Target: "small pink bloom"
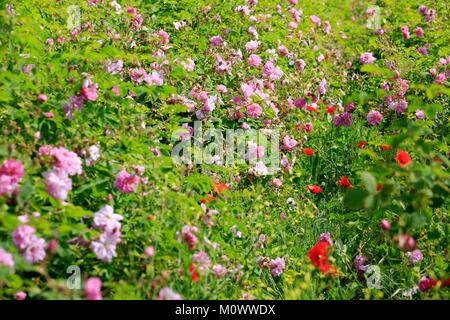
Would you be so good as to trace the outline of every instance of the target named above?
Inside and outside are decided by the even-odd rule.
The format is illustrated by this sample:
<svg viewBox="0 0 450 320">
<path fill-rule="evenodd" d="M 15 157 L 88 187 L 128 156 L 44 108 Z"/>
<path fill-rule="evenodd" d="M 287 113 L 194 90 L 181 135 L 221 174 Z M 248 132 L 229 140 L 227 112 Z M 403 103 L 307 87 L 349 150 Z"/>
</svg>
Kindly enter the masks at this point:
<svg viewBox="0 0 450 320">
<path fill-rule="evenodd" d="M 47 102 L 48 99 L 46 95 L 44 94 L 40 94 L 39 93 L 38 98 L 39 101 L 44 103 Z"/>
<path fill-rule="evenodd" d="M 115 86 L 113 86 L 111 90 L 116 97 L 121 95 L 120 94 L 119 88 L 116 84 Z"/>
<path fill-rule="evenodd" d="M 258 118 L 261 115 L 262 111 L 261 107 L 258 104 L 254 103 L 255 104 L 248 105 L 246 108 L 246 112 L 248 116 L 254 119 Z"/>
<path fill-rule="evenodd" d="M 223 40 L 222 40 L 221 36 L 214 36 L 210 38 L 210 44 L 213 46 L 220 46 L 218 45 L 222 44 Z"/>
<path fill-rule="evenodd" d="M 383 218 L 380 222 L 380 226 L 382 230 L 386 231 L 390 230 L 391 226 L 390 222 L 388 220 L 384 219 Z"/>
<path fill-rule="evenodd" d="M 254 67 L 258 67 L 262 62 L 261 58 L 259 56 L 255 54 L 251 54 L 248 59 L 249 66 L 250 65 Z"/>
<path fill-rule="evenodd" d="M 44 173 L 43 176 L 45 179 L 45 184 L 47 193 L 54 198 L 60 200 L 65 201 L 68 195 L 68 193 L 72 188 L 72 181 L 68 176 L 67 172 L 56 169 L 52 169 L 54 170 Z"/>
<path fill-rule="evenodd" d="M 322 26 L 321 25 L 321 21 L 320 18 L 314 15 L 313 15 L 311 16 L 310 17 L 310 21 L 318 27 Z"/>
<path fill-rule="evenodd" d="M 417 27 L 415 30 L 415 35 L 418 37 L 422 37 L 424 36 L 424 32 L 422 28 L 421 27 Z"/>
<path fill-rule="evenodd" d="M 102 300 L 102 295 L 101 291 L 102 283 L 101 279 L 97 277 L 91 277 L 85 282 L 84 287 L 84 292 L 87 300 Z"/>
<path fill-rule="evenodd" d="M 25 292 L 21 291 L 17 292 L 15 295 L 15 299 L 18 300 L 25 300 L 27 296 L 27 294 Z"/>
<path fill-rule="evenodd" d="M 145 249 L 144 254 L 147 257 L 152 257 L 154 254 L 154 250 L 155 250 L 153 246 L 149 246 Z"/>
<path fill-rule="evenodd" d="M 131 193 L 136 191 L 138 186 L 139 180 L 139 178 L 127 172 L 127 171 L 123 169 L 117 174 L 115 182 L 115 186 L 120 192 L 125 193 Z"/>
<path fill-rule="evenodd" d="M 92 87 L 82 87 L 80 91 L 81 94 L 86 100 L 91 101 L 96 101 L 98 97 L 96 89 L 94 86 L 90 86 Z"/>
<path fill-rule="evenodd" d="M 373 63 L 376 59 L 377 58 L 373 57 L 373 54 L 368 52 L 366 52 L 360 55 L 360 63 L 363 64 L 369 64 Z"/>
</svg>

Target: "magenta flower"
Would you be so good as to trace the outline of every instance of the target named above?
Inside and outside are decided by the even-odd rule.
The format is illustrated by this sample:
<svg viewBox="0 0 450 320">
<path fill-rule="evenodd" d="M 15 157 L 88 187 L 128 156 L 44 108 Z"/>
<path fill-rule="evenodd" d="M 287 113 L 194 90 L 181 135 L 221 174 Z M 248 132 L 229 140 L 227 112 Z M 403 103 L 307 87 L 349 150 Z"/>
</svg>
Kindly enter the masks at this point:
<svg viewBox="0 0 450 320">
<path fill-rule="evenodd" d="M 420 5 L 418 9 L 418 13 L 423 16 L 427 13 L 427 7 L 423 5 Z"/>
<path fill-rule="evenodd" d="M 370 125 L 376 125 L 380 124 L 383 119 L 383 117 L 380 112 L 376 111 L 377 110 L 372 110 L 368 113 L 367 118 L 367 120 Z"/>
<path fill-rule="evenodd" d="M 296 140 L 290 137 L 288 136 L 290 135 L 286 135 L 283 139 L 282 149 L 285 150 L 290 151 L 294 150 L 298 143 Z"/>
<path fill-rule="evenodd" d="M 269 79 L 270 80 L 278 80 L 283 76 L 283 72 L 279 67 L 275 67 L 275 66 L 272 61 L 267 61 L 264 66 L 263 69 L 263 75 L 264 77 Z"/>
<path fill-rule="evenodd" d="M 220 46 L 218 45 L 222 44 L 222 40 L 223 41 L 221 37 L 222 36 L 214 36 L 210 38 L 210 44 L 213 46 Z"/>
<path fill-rule="evenodd" d="M 262 61 L 260 57 L 259 56 L 255 54 L 251 54 L 248 59 L 249 66 L 250 65 L 254 67 L 257 67 L 261 65 Z"/>
<path fill-rule="evenodd" d="M 415 112 L 416 119 L 417 119 L 421 120 L 425 118 L 425 113 L 422 111 L 424 110 L 418 109 Z"/>
<path fill-rule="evenodd" d="M 416 249 L 411 252 L 408 252 L 407 254 L 409 257 L 408 264 L 411 265 L 415 264 L 423 260 L 423 256 L 420 250 L 418 249 Z"/>
<path fill-rule="evenodd" d="M 90 87 L 82 87 L 80 92 L 84 99 L 88 100 L 89 101 L 96 101 L 98 97 L 96 88 L 94 87 L 96 86 L 92 86 Z"/>
<path fill-rule="evenodd" d="M 387 231 L 391 229 L 391 225 L 389 221 L 385 219 L 382 219 L 380 222 L 380 226 L 382 230 Z"/>
<path fill-rule="evenodd" d="M 360 63 L 363 64 L 369 64 L 373 63 L 376 59 L 377 58 L 373 57 L 373 54 L 368 52 L 367 52 L 360 54 Z"/>
<path fill-rule="evenodd" d="M 120 192 L 125 193 L 131 193 L 136 191 L 139 183 L 139 178 L 129 173 L 124 169 L 122 169 L 116 176 L 115 185 L 114 183 L 115 186 Z"/>
<path fill-rule="evenodd" d="M 367 258 L 364 256 L 359 255 L 355 257 L 354 264 L 355 269 L 359 272 L 365 272 L 367 269 Z"/>
<path fill-rule="evenodd" d="M 84 292 L 87 300 L 102 300 L 102 295 L 101 291 L 102 283 L 101 279 L 97 277 L 92 277 L 87 280 L 86 281 L 84 285 Z"/>
<path fill-rule="evenodd" d="M 269 267 L 270 271 L 273 276 L 280 276 L 283 272 L 285 268 L 285 262 L 283 258 L 278 257 L 275 259 L 270 261 L 269 263 Z"/>
<path fill-rule="evenodd" d="M 424 32 L 422 28 L 421 27 L 417 27 L 415 30 L 415 35 L 418 37 L 422 37 L 424 36 Z"/>
<path fill-rule="evenodd" d="M 27 296 L 27 295 L 24 291 L 20 291 L 15 294 L 15 299 L 18 300 L 25 300 Z"/>
<path fill-rule="evenodd" d="M 331 236 L 330 232 L 326 231 L 328 232 L 322 233 L 320 235 L 320 240 L 318 241 L 325 241 L 329 243 L 330 245 L 331 243 Z"/>
<path fill-rule="evenodd" d="M 251 104 L 246 107 L 246 112 L 248 116 L 254 119 L 258 118 L 261 115 L 262 111 L 261 107 L 258 104 L 254 103 L 255 104 Z"/>
</svg>

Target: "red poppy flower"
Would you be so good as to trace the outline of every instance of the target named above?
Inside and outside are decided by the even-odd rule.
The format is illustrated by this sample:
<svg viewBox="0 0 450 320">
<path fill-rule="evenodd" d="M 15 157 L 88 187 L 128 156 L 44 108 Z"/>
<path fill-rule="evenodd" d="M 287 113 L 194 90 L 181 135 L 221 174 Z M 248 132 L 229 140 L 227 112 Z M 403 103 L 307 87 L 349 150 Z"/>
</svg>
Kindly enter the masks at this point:
<svg viewBox="0 0 450 320">
<path fill-rule="evenodd" d="M 322 273 L 327 274 L 329 273 L 336 274 L 336 268 L 331 265 L 328 260 L 327 254 L 329 250 L 329 243 L 326 241 L 319 241 L 313 246 L 307 254 L 307 258 L 311 261 L 313 265 L 319 269 Z"/>
<path fill-rule="evenodd" d="M 309 105 L 305 108 L 309 111 L 316 112 L 317 112 L 317 107 L 316 107 Z"/>
<path fill-rule="evenodd" d="M 441 282 L 441 286 L 440 287 L 450 286 L 450 277 L 446 279 Z"/>
<path fill-rule="evenodd" d="M 309 191 L 312 193 L 316 194 L 322 192 L 322 188 L 320 186 L 314 185 L 309 185 L 307 186 Z"/>
<path fill-rule="evenodd" d="M 311 156 L 316 152 L 314 150 L 310 148 L 305 148 L 307 149 L 303 149 L 303 153 L 306 155 Z"/>
<path fill-rule="evenodd" d="M 200 200 L 200 202 L 204 204 L 213 200 L 217 199 L 218 198 L 212 195 L 213 194 L 208 194 L 206 198 Z"/>
<path fill-rule="evenodd" d="M 335 110 L 335 106 L 327 106 L 326 111 L 327 114 L 333 114 Z"/>
<path fill-rule="evenodd" d="M 352 188 L 353 187 L 349 182 L 347 177 L 346 176 L 342 176 L 340 181 L 337 182 L 338 186 L 343 186 L 348 188 Z"/>
<path fill-rule="evenodd" d="M 229 190 L 229 188 L 227 184 L 220 183 L 219 181 L 213 181 L 213 183 L 212 190 L 219 194 L 221 194 L 223 190 Z"/>
<path fill-rule="evenodd" d="M 391 149 L 392 147 L 388 145 L 382 145 L 380 146 L 381 150 L 385 151 Z"/>
<path fill-rule="evenodd" d="M 398 150 L 397 152 L 397 156 L 394 159 L 396 160 L 400 167 L 403 167 L 407 165 L 411 162 L 411 159 L 406 151 L 402 150 Z"/>
<path fill-rule="evenodd" d="M 195 270 L 195 266 L 192 262 L 189 264 L 189 268 L 188 270 L 191 276 L 191 280 L 195 282 L 199 281 L 198 280 L 198 274 Z"/>
<path fill-rule="evenodd" d="M 363 148 L 365 146 L 366 142 L 364 141 L 360 141 L 357 143 L 357 147 L 359 148 Z"/>
</svg>

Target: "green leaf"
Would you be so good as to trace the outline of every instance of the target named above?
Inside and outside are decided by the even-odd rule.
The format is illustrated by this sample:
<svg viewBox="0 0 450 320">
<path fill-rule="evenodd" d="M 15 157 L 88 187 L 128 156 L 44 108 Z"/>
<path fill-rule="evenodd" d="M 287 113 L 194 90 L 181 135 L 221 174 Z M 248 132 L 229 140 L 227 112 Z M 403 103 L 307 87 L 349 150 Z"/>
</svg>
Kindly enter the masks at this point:
<svg viewBox="0 0 450 320">
<path fill-rule="evenodd" d="M 361 179 L 366 188 L 367 191 L 372 194 L 376 193 L 376 180 L 373 176 L 373 175 L 367 172 L 362 172 L 361 177 Z"/>
<path fill-rule="evenodd" d="M 65 212 L 63 213 L 65 216 L 77 219 L 79 219 L 85 216 L 92 216 L 92 212 L 86 210 L 81 207 L 70 204 L 65 207 Z"/>
<path fill-rule="evenodd" d="M 344 205 L 349 208 L 355 210 L 361 209 L 361 208 L 365 207 L 365 203 L 366 199 L 369 195 L 369 194 L 366 190 L 358 189 L 351 189 L 346 192 L 344 199 Z"/>
</svg>

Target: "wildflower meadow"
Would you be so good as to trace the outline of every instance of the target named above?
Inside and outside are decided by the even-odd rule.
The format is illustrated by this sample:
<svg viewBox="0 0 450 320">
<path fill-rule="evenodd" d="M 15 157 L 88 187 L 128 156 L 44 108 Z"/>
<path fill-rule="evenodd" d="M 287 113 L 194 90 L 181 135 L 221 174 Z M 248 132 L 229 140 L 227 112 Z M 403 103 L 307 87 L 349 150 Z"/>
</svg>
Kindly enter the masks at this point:
<svg viewBox="0 0 450 320">
<path fill-rule="evenodd" d="M 345 300 L 382 299 L 399 300 L 450 299 L 450 6 L 448 1 L 363 0 L 229 0 L 80 0 L 0 1 L 0 300 L 60 300 Z"/>
</svg>

